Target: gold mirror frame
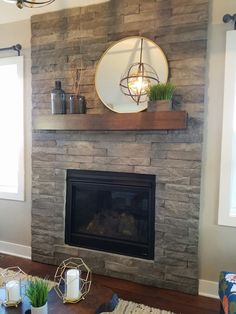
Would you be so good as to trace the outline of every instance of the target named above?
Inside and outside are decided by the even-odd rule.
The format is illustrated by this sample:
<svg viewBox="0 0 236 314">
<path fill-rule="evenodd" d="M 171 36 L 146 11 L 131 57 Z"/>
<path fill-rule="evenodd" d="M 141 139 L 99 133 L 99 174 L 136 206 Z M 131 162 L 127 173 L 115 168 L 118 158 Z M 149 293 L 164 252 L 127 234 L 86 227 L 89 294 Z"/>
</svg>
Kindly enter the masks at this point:
<svg viewBox="0 0 236 314">
<path fill-rule="evenodd" d="M 123 75 L 131 65 L 139 60 L 140 52 L 140 41 L 143 37 L 143 62 L 144 62 L 152 66 L 155 70 L 161 83 L 166 83 L 168 79 L 168 61 L 162 49 L 153 41 L 144 37 L 138 36 L 132 36 L 120 40 L 109 47 L 104 53 L 100 59 L 96 68 L 95 83 L 96 91 L 100 99 L 106 107 L 115 112 L 120 113 L 124 113 L 139 112 L 145 110 L 147 107 L 147 101 L 144 102 L 137 105 L 130 97 L 123 94 L 120 87 L 120 81 Z"/>
</svg>

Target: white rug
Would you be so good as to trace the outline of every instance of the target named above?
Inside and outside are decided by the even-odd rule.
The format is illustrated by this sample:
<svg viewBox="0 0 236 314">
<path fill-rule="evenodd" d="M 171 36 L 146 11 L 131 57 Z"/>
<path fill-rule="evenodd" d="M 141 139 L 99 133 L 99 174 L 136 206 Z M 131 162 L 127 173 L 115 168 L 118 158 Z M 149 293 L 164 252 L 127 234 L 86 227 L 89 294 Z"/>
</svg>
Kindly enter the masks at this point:
<svg viewBox="0 0 236 314">
<path fill-rule="evenodd" d="M 140 304 L 129 301 L 125 301 L 121 299 L 119 299 L 119 302 L 117 306 L 113 312 L 105 312 L 101 314 L 112 314 L 110 313 L 117 314 L 174 314 L 174 313 L 169 311 L 161 310 L 143 305 L 144 304 Z"/>
</svg>

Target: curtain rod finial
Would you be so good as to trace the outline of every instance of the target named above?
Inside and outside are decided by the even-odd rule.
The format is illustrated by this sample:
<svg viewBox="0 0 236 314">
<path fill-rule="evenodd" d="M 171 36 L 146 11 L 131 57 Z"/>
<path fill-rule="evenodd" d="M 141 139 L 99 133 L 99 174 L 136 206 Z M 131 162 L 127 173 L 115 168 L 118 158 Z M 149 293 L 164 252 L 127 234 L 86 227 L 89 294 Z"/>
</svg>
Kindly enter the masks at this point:
<svg viewBox="0 0 236 314">
<path fill-rule="evenodd" d="M 225 14 L 223 17 L 223 22 L 225 23 L 229 23 L 227 22 L 233 21 L 234 25 L 234 29 L 236 30 L 236 14 L 231 15 L 229 14 Z"/>
</svg>

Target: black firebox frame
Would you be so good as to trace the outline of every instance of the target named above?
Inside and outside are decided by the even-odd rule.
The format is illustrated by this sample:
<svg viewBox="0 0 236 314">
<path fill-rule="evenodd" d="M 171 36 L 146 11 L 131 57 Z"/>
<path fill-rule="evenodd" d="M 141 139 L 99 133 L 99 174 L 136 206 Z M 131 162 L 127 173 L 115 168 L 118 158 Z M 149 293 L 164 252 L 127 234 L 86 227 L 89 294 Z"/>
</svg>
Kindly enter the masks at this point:
<svg viewBox="0 0 236 314">
<path fill-rule="evenodd" d="M 74 246 L 113 253 L 142 258 L 144 259 L 153 260 L 154 256 L 154 236 L 155 214 L 155 175 L 138 174 L 102 171 L 80 170 L 67 170 L 67 180 L 66 203 L 65 230 L 65 243 Z M 72 195 L 74 187 L 82 184 L 98 184 L 100 183 L 118 187 L 121 186 L 131 187 L 133 189 L 137 188 L 138 189 L 142 188 L 146 191 L 148 191 L 148 208 L 149 208 L 147 216 L 148 222 L 148 226 L 147 243 L 139 243 L 132 241 L 114 239 L 107 237 L 81 233 L 72 233 L 71 227 L 72 223 Z"/>
</svg>

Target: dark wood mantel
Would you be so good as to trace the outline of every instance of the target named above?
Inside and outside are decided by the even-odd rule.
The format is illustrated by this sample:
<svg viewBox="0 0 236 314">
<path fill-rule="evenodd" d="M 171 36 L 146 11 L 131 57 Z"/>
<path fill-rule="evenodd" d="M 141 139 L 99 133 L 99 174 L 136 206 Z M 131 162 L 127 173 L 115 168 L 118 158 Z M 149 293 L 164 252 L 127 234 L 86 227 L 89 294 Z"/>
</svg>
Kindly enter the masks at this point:
<svg viewBox="0 0 236 314">
<path fill-rule="evenodd" d="M 33 121 L 33 129 L 38 130 L 78 130 L 117 131 L 123 131 L 132 130 L 136 131 L 143 130 L 164 130 L 185 129 L 187 126 L 187 113 L 184 111 L 169 111 L 167 112 L 162 111 L 158 112 L 125 113 L 93 114 L 72 114 L 58 115 L 36 116 Z"/>
</svg>

